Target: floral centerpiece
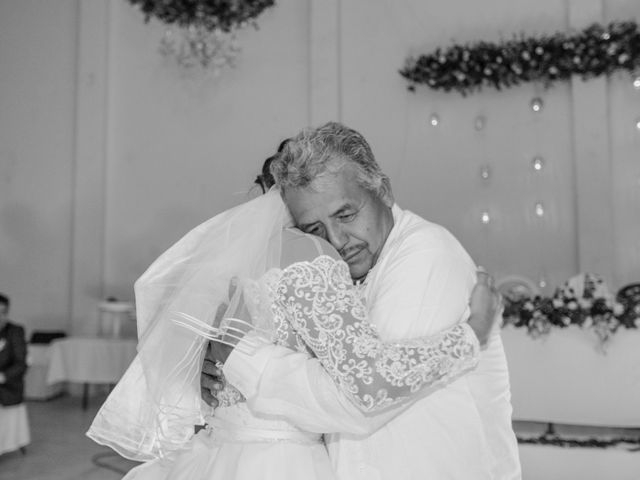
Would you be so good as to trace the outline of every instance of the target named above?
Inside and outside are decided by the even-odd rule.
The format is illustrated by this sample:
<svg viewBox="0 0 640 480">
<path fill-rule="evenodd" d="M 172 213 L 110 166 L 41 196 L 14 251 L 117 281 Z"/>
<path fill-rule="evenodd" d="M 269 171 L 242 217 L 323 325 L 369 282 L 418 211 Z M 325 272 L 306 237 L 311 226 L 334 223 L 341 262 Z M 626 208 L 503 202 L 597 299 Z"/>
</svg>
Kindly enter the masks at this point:
<svg viewBox="0 0 640 480">
<path fill-rule="evenodd" d="M 573 278 L 557 289 L 551 297 L 536 296 L 532 297 L 505 297 L 504 324 L 527 328 L 529 334 L 535 338 L 549 334 L 552 328 L 563 328 L 573 325 L 592 330 L 598 338 L 600 347 L 604 349 L 611 336 L 620 328 L 640 328 L 640 305 L 618 301 L 608 290 L 601 278 L 591 274 L 583 274 Z"/>
</svg>

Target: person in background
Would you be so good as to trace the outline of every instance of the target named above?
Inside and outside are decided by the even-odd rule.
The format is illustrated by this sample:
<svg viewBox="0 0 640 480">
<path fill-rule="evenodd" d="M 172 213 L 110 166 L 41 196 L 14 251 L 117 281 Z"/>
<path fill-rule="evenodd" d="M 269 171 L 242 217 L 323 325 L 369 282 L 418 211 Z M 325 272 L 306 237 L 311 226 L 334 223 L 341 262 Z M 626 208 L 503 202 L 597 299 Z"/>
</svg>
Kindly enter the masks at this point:
<svg viewBox="0 0 640 480">
<path fill-rule="evenodd" d="M 26 356 L 26 345 L 24 329 L 23 327 L 14 323 L 10 322 L 8 317 L 10 305 L 10 301 L 8 297 L 0 292 L 0 405 L 5 406 L 17 405 L 23 402 L 24 388 L 24 376 L 27 369 Z"/>
</svg>

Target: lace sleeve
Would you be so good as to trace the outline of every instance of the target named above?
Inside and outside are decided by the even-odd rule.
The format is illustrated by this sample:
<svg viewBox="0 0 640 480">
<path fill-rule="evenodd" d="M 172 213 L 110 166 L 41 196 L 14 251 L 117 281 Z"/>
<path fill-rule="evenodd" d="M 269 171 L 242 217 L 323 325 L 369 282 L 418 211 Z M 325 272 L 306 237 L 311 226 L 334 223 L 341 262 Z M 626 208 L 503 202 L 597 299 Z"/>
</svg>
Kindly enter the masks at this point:
<svg viewBox="0 0 640 480">
<path fill-rule="evenodd" d="M 275 288 L 275 315 L 284 317 L 321 362 L 338 386 L 357 407 L 366 412 L 376 411 L 399 402 L 424 388 L 440 385 L 476 366 L 480 348 L 474 333 L 467 324 L 457 325 L 436 335 L 399 341 L 383 342 L 373 325 L 368 322 L 367 312 L 358 289 L 353 287 L 346 263 L 323 255 L 313 260 L 294 263 L 286 268 Z"/>
</svg>

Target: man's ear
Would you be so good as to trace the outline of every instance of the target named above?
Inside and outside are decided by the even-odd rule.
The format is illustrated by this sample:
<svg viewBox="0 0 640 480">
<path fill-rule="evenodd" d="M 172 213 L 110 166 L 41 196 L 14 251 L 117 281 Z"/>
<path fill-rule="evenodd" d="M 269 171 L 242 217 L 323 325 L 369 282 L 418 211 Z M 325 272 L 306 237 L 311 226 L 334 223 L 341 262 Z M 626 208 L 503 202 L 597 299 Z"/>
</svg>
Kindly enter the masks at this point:
<svg viewBox="0 0 640 480">
<path fill-rule="evenodd" d="M 395 202 L 389 179 L 385 178 L 382 182 L 382 186 L 380 192 L 380 197 L 382 201 L 387 207 L 391 208 Z"/>
</svg>

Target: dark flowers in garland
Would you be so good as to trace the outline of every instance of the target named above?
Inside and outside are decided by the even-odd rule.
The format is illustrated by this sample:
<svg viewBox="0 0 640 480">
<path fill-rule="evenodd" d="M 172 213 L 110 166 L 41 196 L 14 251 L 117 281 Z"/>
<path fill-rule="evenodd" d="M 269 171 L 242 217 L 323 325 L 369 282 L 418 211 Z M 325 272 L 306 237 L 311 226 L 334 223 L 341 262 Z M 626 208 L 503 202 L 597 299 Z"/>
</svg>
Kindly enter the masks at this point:
<svg viewBox="0 0 640 480">
<path fill-rule="evenodd" d="M 525 328 L 533 338 L 548 335 L 553 328 L 564 328 L 573 325 L 592 330 L 595 334 L 599 341 L 599 347 L 603 350 L 613 334 L 620 328 L 633 329 L 640 327 L 640 312 L 639 305 L 630 303 L 626 304 L 617 300 L 605 290 L 601 284 L 595 283 L 602 281 L 594 276 L 586 274 L 587 282 L 592 282 L 593 288 L 586 289 L 585 293 L 581 294 L 568 283 L 556 289 L 552 297 L 536 296 L 532 298 L 525 296 L 514 298 L 505 297 L 505 308 L 503 314 L 505 326 L 509 324 L 517 328 Z"/>
<path fill-rule="evenodd" d="M 637 451 L 640 446 L 640 437 L 635 438 L 631 437 L 621 437 L 608 439 L 590 438 L 583 439 L 573 438 L 563 438 L 559 436 L 546 434 L 539 437 L 529 438 L 517 437 L 518 444 L 548 445 L 566 448 L 598 448 L 625 447 L 630 451 Z"/>
<path fill-rule="evenodd" d="M 275 0 L 127 0 L 133 5 L 138 6 L 145 16 L 145 21 L 155 18 L 170 27 L 165 33 L 160 45 L 160 52 L 166 57 L 173 58 L 181 66 L 186 68 L 199 67 L 210 70 L 216 75 L 225 66 L 232 65 L 240 49 L 237 42 L 236 33 L 248 25 L 257 26 L 256 18 L 267 8 L 274 5 Z"/>
<path fill-rule="evenodd" d="M 263 12 L 266 8 L 274 5 L 274 0 L 133 0 L 129 0 L 131 4 L 139 6 L 145 16 L 146 22 L 151 18 L 155 18 L 166 24 L 187 27 L 194 25 L 202 26 L 209 30 L 219 29 L 226 32 L 245 23 L 254 21 L 257 16 Z"/>
<path fill-rule="evenodd" d="M 522 37 L 497 43 L 479 42 L 474 44 L 454 45 L 446 49 L 438 48 L 432 53 L 408 59 L 400 74 L 410 82 L 409 89 L 414 92 L 416 85 L 423 84 L 435 90 L 457 91 L 464 95 L 485 87 L 500 89 L 507 88 L 528 82 L 541 82 L 547 87 L 558 81 L 567 80 L 576 75 L 586 79 L 609 74 L 619 70 L 625 70 L 632 73 L 640 68 L 640 32 L 636 23 L 630 22 L 613 22 L 606 26 L 595 24 L 575 34 L 558 33 L 552 36 Z"/>
</svg>

